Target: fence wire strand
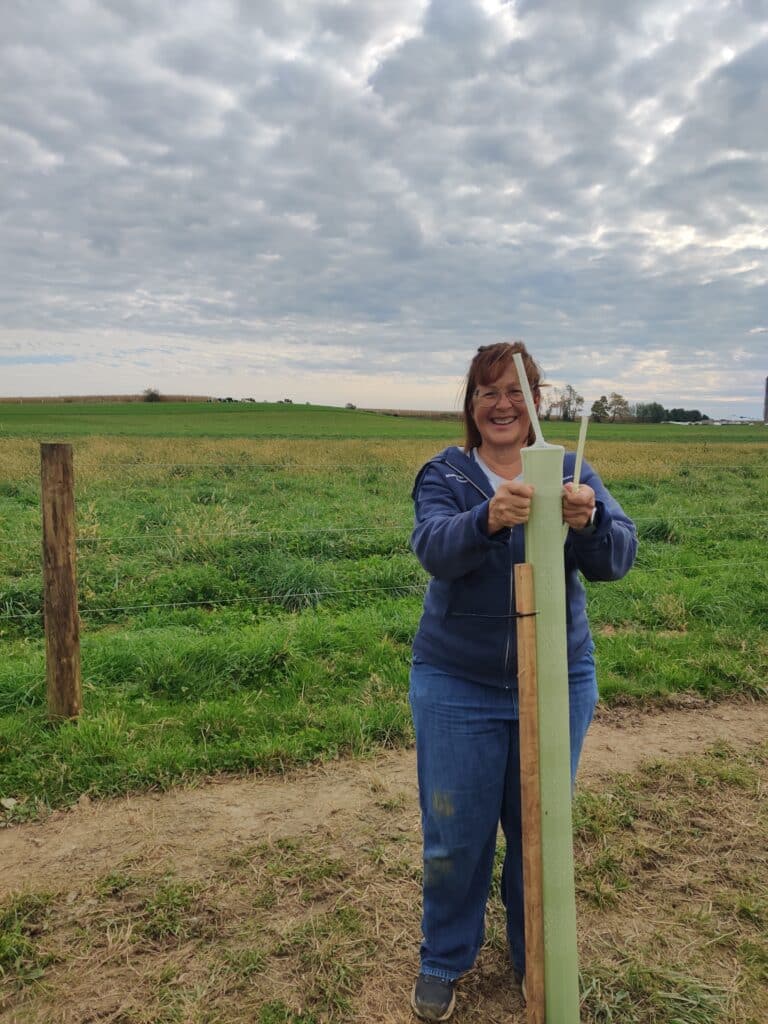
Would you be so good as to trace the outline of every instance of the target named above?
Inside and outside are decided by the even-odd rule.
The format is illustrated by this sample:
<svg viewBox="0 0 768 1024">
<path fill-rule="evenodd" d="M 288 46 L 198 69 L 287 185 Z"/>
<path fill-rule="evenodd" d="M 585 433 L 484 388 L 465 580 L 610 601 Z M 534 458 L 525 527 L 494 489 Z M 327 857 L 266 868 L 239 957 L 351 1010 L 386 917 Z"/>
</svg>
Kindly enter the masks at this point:
<svg viewBox="0 0 768 1024">
<path fill-rule="evenodd" d="M 106 534 L 95 536 L 80 535 L 77 539 L 77 545 L 120 544 L 127 541 L 148 542 L 160 540 L 208 539 L 221 540 L 247 538 L 258 540 L 273 537 L 313 535 L 354 535 L 388 533 L 401 530 L 410 537 L 411 526 L 400 523 L 380 523 L 375 525 L 355 526 L 338 525 L 330 526 L 309 525 L 294 527 L 271 527 L 257 524 L 232 531 L 199 531 L 189 526 L 166 529 L 148 530 L 140 533 Z M 741 524 L 768 523 L 768 512 L 741 512 L 729 511 L 682 515 L 667 515 L 663 514 L 633 517 L 632 522 L 638 527 L 649 526 L 659 523 L 674 529 L 677 524 L 702 522 L 738 520 Z M 41 541 L 36 537 L 29 542 L 16 537 L 4 538 L 0 535 L 0 541 L 4 548 L 20 548 L 29 549 L 31 544 L 37 544 Z"/>
<path fill-rule="evenodd" d="M 306 591 L 281 591 L 244 595 L 234 598 L 211 598 L 189 601 L 153 602 L 119 606 L 104 606 L 80 607 L 79 612 L 80 616 L 95 615 L 108 615 L 113 613 L 173 608 L 202 607 L 214 608 L 232 606 L 256 605 L 262 602 L 277 602 L 314 601 L 321 597 L 356 594 L 369 594 L 377 592 L 398 593 L 424 593 L 430 580 L 419 583 L 407 583 L 366 587 L 338 588 L 317 588 Z M 630 583 L 636 576 L 669 572 L 671 568 L 689 570 L 701 568 L 709 576 L 713 576 L 713 571 L 724 567 L 730 570 L 750 568 L 765 573 L 768 581 L 768 570 L 756 565 L 754 561 L 736 562 L 725 560 L 712 562 L 703 560 L 696 562 L 688 562 L 681 566 L 648 567 L 636 566 L 621 580 L 613 581 L 614 586 Z M 44 612 L 40 609 L 35 611 L 12 613 L 0 613 L 0 620 L 23 620 L 41 618 Z"/>
</svg>

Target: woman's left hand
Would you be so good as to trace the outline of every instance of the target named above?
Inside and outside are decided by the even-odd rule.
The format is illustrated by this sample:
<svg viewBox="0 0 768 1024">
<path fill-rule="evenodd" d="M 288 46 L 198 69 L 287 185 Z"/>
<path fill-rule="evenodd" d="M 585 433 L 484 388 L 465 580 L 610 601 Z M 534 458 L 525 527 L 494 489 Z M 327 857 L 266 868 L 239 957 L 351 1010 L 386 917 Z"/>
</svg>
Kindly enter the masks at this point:
<svg viewBox="0 0 768 1024">
<path fill-rule="evenodd" d="M 583 529 L 591 522 L 592 512 L 595 507 L 595 491 L 587 485 L 582 484 L 576 490 L 571 482 L 564 484 L 562 501 L 563 509 L 563 520 L 571 528 L 577 530 Z"/>
</svg>

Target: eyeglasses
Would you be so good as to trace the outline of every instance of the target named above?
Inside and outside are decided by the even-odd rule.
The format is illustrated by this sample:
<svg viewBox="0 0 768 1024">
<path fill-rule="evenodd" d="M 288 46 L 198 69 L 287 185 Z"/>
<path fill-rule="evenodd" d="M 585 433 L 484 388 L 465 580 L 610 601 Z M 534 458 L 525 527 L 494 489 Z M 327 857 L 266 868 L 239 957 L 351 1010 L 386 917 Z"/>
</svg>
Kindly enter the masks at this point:
<svg viewBox="0 0 768 1024">
<path fill-rule="evenodd" d="M 525 400 L 523 391 L 517 388 L 509 388 L 502 390 L 495 388 L 487 387 L 489 388 L 476 388 L 474 394 L 475 399 L 479 405 L 490 407 L 496 405 L 504 394 L 511 404 L 516 405 L 525 405 Z"/>
</svg>

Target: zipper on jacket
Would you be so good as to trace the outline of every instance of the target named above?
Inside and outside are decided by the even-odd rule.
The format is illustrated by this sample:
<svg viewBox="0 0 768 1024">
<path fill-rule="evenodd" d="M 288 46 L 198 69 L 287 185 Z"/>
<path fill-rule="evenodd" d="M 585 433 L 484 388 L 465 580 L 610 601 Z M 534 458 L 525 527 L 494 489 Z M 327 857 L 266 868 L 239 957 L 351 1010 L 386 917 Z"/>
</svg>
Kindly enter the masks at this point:
<svg viewBox="0 0 768 1024">
<path fill-rule="evenodd" d="M 511 643 L 511 637 L 513 625 L 516 629 L 516 619 L 512 617 L 514 600 L 513 576 L 514 568 L 513 537 L 512 529 L 510 531 L 509 543 L 508 545 L 510 557 L 509 586 L 509 595 L 506 644 L 504 658 L 504 669 L 503 676 L 505 689 L 511 689 L 511 685 L 509 679 L 509 659 Z"/>
<path fill-rule="evenodd" d="M 445 464 L 461 477 L 466 482 L 476 489 L 486 500 L 490 500 L 493 495 L 490 495 L 472 479 L 468 474 L 451 462 L 448 458 L 444 458 Z"/>
</svg>

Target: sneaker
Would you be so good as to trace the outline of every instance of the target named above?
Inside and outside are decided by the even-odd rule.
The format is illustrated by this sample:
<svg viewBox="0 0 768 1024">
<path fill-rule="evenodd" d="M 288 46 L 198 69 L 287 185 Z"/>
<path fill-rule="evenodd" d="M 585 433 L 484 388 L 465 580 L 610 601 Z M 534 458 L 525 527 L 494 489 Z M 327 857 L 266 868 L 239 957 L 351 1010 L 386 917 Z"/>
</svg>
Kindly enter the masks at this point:
<svg viewBox="0 0 768 1024">
<path fill-rule="evenodd" d="M 447 1021 L 453 1012 L 455 1004 L 455 981 L 442 979 L 432 975 L 420 974 L 416 980 L 411 995 L 411 1005 L 414 1012 L 423 1020 L 436 1022 Z"/>
</svg>

